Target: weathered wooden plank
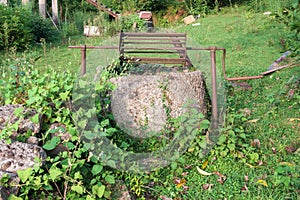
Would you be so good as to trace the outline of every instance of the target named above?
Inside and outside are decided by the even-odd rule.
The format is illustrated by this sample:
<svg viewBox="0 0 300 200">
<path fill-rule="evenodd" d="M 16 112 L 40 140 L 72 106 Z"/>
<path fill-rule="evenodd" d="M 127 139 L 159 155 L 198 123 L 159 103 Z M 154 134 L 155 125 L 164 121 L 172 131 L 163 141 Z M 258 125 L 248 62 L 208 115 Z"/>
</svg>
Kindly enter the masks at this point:
<svg viewBox="0 0 300 200">
<path fill-rule="evenodd" d="M 151 42 L 146 41 L 148 42 L 143 42 L 129 41 L 128 42 L 126 41 L 122 43 L 125 44 L 138 44 L 136 45 L 145 44 L 150 44 L 148 45 L 155 44 L 172 44 L 185 45 L 185 42 L 163 42 L 165 41 L 157 42 L 149 41 Z"/>
<path fill-rule="evenodd" d="M 122 32 L 122 36 L 124 37 L 128 36 L 133 37 L 131 36 L 136 37 L 150 37 L 148 36 L 155 37 L 186 37 L 186 33 L 134 33 Z"/>
<path fill-rule="evenodd" d="M 150 57 L 152 58 L 146 57 L 132 57 L 126 60 L 130 60 L 131 62 L 140 63 L 146 63 L 163 64 L 185 64 L 186 60 L 183 58 L 156 58 Z"/>
<path fill-rule="evenodd" d="M 149 51 L 143 50 L 145 51 L 141 50 L 136 51 L 132 50 L 124 50 L 123 54 L 124 53 L 131 54 L 155 54 L 159 55 L 160 54 L 178 54 L 178 50 L 174 51 L 169 51 L 171 50 L 167 51 L 157 50 L 158 51 L 152 50 L 147 50 Z"/>
<path fill-rule="evenodd" d="M 156 51 L 163 50 L 176 50 L 176 51 L 180 50 L 184 51 L 187 49 L 183 47 L 138 47 L 128 46 L 126 47 L 121 47 L 121 49 L 128 50 L 132 50 L 130 49 L 137 50 L 158 50 Z"/>
<path fill-rule="evenodd" d="M 125 37 L 127 38 L 122 38 L 123 41 L 133 41 L 144 40 L 142 41 L 146 40 L 145 41 L 151 40 L 149 41 L 170 41 L 170 36 L 169 38 L 165 37 Z M 181 41 L 185 41 L 186 40 L 185 38 L 175 37 L 177 39 Z"/>
</svg>

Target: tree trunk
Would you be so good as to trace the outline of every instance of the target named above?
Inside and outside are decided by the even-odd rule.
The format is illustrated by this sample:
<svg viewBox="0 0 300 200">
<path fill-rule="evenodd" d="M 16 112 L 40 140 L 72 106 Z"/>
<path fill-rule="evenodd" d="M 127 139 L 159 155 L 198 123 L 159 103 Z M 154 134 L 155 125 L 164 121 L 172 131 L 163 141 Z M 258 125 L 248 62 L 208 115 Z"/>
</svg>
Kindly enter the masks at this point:
<svg viewBox="0 0 300 200">
<path fill-rule="evenodd" d="M 52 15 L 53 21 L 56 23 L 54 24 L 58 24 L 58 1 L 56 0 L 52 0 Z"/>
<path fill-rule="evenodd" d="M 8 5 L 7 4 L 7 0 L 0 0 L 0 4 Z"/>
<path fill-rule="evenodd" d="M 22 5 L 25 5 L 29 3 L 29 0 L 22 0 Z"/>
<path fill-rule="evenodd" d="M 39 11 L 40 15 L 44 18 L 46 18 L 46 0 L 39 0 Z"/>
<path fill-rule="evenodd" d="M 63 1 L 61 0 L 59 2 L 59 15 L 61 20 L 63 20 Z"/>
</svg>

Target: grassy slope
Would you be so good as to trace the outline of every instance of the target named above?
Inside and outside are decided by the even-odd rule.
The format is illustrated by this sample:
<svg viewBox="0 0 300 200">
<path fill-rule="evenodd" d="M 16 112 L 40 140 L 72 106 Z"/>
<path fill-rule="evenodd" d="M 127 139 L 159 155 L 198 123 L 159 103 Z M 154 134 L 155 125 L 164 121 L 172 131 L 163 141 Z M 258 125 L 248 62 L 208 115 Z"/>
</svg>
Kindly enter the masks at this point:
<svg viewBox="0 0 300 200">
<path fill-rule="evenodd" d="M 190 187 L 188 194 L 188 199 L 218 199 L 222 198 L 235 199 L 295 199 L 299 198 L 299 153 L 289 153 L 285 148 L 290 147 L 299 148 L 300 130 L 300 120 L 299 122 L 300 110 L 299 97 L 288 98 L 287 92 L 294 87 L 287 82 L 295 80 L 295 75 L 299 80 L 300 71 L 299 67 L 282 70 L 262 79 L 247 81 L 252 86 L 252 90 L 240 91 L 235 89 L 230 99 L 229 105 L 231 112 L 246 108 L 250 110 L 251 114 L 247 119 L 256 121 L 243 124 L 247 134 L 251 134 L 251 138 L 260 140 L 260 147 L 256 150 L 263 165 L 258 166 L 255 162 L 251 166 L 246 164 L 250 160 L 236 159 L 231 156 L 224 158 L 217 157 L 216 161 L 210 163 L 206 169 L 208 171 L 218 171 L 227 177 L 223 186 L 216 181 L 216 177 L 209 177 L 199 176 L 195 170 L 190 172 L 187 178 L 187 183 Z M 227 73 L 229 77 L 258 75 L 261 72 L 265 71 L 271 63 L 281 55 L 281 51 L 280 38 L 283 38 L 286 31 L 283 25 L 275 22 L 266 16 L 259 14 L 253 14 L 239 10 L 227 10 L 227 13 L 218 15 L 211 16 L 199 20 L 200 26 L 191 26 L 181 27 L 179 30 L 186 33 L 202 46 L 210 46 L 214 45 L 227 48 Z M 295 172 L 289 174 L 293 177 L 290 184 L 285 185 L 278 182 L 284 182 L 282 177 L 289 175 L 275 176 L 275 171 L 280 171 L 283 162 L 288 162 L 294 166 Z M 202 189 L 202 185 L 206 183 L 211 183 L 216 185 L 210 191 Z M 267 187 L 256 182 L 260 179 L 264 179 L 268 185 Z M 242 193 L 241 189 L 245 183 L 250 191 Z M 249 182 L 245 181 L 244 176 L 249 176 Z M 198 164 L 201 165 L 201 159 Z"/>
</svg>

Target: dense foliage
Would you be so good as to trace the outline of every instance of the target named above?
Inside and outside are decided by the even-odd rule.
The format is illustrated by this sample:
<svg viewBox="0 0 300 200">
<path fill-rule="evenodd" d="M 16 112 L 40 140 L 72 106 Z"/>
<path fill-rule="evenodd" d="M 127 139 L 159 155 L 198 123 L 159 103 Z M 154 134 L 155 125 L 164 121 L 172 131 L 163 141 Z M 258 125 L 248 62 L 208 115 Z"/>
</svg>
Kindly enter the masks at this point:
<svg viewBox="0 0 300 200">
<path fill-rule="evenodd" d="M 7 49 L 14 48 L 18 50 L 20 49 L 24 49 L 30 45 L 34 44 L 36 42 L 41 42 L 42 38 L 49 42 L 53 41 L 58 38 L 58 32 L 54 28 L 50 21 L 42 19 L 40 16 L 35 14 L 28 10 L 18 7 L 14 8 L 1 5 L 0 3 L 0 49 Z"/>
</svg>

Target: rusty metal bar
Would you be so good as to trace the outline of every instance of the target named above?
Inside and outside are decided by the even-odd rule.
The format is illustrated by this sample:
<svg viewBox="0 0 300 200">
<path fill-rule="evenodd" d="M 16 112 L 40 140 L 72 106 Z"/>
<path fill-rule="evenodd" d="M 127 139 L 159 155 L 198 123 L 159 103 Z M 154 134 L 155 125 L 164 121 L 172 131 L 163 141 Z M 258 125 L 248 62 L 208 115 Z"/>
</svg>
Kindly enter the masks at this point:
<svg viewBox="0 0 300 200">
<path fill-rule="evenodd" d="M 227 78 L 226 76 L 226 80 L 231 81 L 246 80 L 257 79 L 265 77 L 263 76 L 247 76 L 243 77 L 239 77 Z"/>
<path fill-rule="evenodd" d="M 118 47 L 116 46 L 90 46 L 82 45 L 80 46 L 68 46 L 68 48 L 79 48 L 82 49 L 80 48 L 91 49 L 118 49 Z"/>
<path fill-rule="evenodd" d="M 216 66 L 216 53 L 217 47 L 209 47 L 210 51 L 211 62 L 211 66 L 212 82 L 212 116 L 213 128 L 217 128 L 218 117 L 218 113 L 217 96 L 217 83 Z"/>
<path fill-rule="evenodd" d="M 202 47 L 204 48 L 200 47 L 202 48 L 194 47 L 187 47 L 187 50 L 209 50 L 207 51 L 214 50 L 220 50 L 225 51 L 223 50 L 227 51 L 225 50 L 227 49 L 218 47 L 212 46 L 214 47 Z"/>
<path fill-rule="evenodd" d="M 83 76 L 86 72 L 86 45 L 84 45 L 81 49 L 81 75 Z"/>
<path fill-rule="evenodd" d="M 114 46 L 90 46 L 83 45 L 79 46 L 70 46 L 67 48 L 76 48 L 81 49 L 81 75 L 83 76 L 86 72 L 86 50 L 89 49 L 118 49 L 118 47 Z"/>
<path fill-rule="evenodd" d="M 121 31 L 119 35 L 119 43 L 118 47 L 119 53 L 122 57 L 124 54 L 124 49 L 121 48 L 124 46 L 123 36 L 123 32 Z"/>
<path fill-rule="evenodd" d="M 222 67 L 224 79 L 230 81 L 247 80 L 254 79 L 258 79 L 263 77 L 262 75 L 258 76 L 250 76 L 240 77 L 228 78 L 226 74 L 225 62 L 226 54 L 226 49 L 224 48 L 215 47 L 215 50 L 221 50 L 223 51 L 222 62 Z M 212 47 L 199 48 L 195 48 L 193 47 L 191 48 L 186 48 L 189 50 L 212 50 Z"/>
</svg>

